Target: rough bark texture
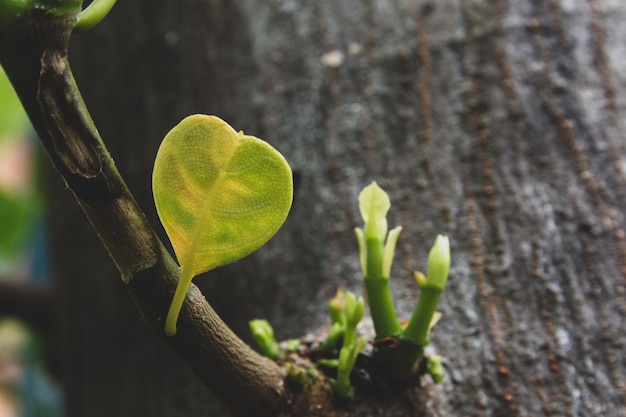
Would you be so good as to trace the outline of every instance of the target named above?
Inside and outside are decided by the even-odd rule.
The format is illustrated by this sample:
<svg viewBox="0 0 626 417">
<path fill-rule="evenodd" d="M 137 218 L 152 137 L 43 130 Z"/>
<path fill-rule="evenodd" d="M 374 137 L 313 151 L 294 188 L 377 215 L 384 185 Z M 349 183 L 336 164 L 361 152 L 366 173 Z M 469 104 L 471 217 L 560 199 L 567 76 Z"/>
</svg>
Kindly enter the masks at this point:
<svg viewBox="0 0 626 417">
<path fill-rule="evenodd" d="M 623 322 L 626 307 L 625 154 L 626 72 L 625 68 L 626 3 L 605 0 L 485 1 L 184 0 L 167 2 L 136 0 L 119 3 L 100 27 L 74 38 L 69 52 L 74 71 L 99 130 L 131 189 L 157 229 L 150 189 L 151 164 L 162 136 L 186 114 L 215 113 L 237 128 L 268 140 L 284 154 L 298 175 L 294 208 L 285 226 L 268 245 L 247 259 L 196 280 L 217 310 L 248 341 L 246 321 L 257 316 L 270 319 L 279 338 L 296 337 L 327 324 L 326 303 L 338 286 L 363 292 L 353 230 L 360 222 L 355 196 L 362 187 L 374 179 L 389 192 L 393 204 L 389 225 L 404 225 L 391 278 L 400 316 L 409 317 L 418 293 L 409 271 L 424 268 L 427 250 L 438 232 L 451 235 L 454 264 L 432 345 L 446 359 L 448 378 L 431 392 L 426 406 L 408 398 L 398 415 L 414 415 L 425 406 L 427 415 L 553 416 L 626 415 L 626 365 L 622 356 L 626 341 Z M 226 411 L 142 322 L 105 251 L 68 193 L 55 189 L 50 204 L 51 235 L 56 277 L 62 299 L 58 306 L 60 358 L 67 392 L 68 416 L 221 416 Z M 322 55 L 338 49 L 345 59 L 337 69 L 323 64 Z"/>
</svg>

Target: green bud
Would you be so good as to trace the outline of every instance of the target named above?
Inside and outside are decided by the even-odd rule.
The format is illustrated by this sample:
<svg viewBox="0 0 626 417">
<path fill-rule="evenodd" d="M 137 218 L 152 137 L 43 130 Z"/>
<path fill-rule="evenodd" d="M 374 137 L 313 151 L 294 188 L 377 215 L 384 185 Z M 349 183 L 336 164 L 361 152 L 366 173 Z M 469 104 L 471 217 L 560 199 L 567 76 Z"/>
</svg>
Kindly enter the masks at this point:
<svg viewBox="0 0 626 417">
<path fill-rule="evenodd" d="M 429 343 L 429 334 L 432 327 L 438 319 L 436 308 L 447 281 L 450 265 L 450 248 L 449 239 L 439 234 L 429 254 L 428 267 L 428 276 L 424 277 L 422 273 L 414 273 L 414 277 L 422 289 L 419 299 L 409 323 L 403 332 L 404 337 L 420 345 L 424 346 Z"/>
<path fill-rule="evenodd" d="M 308 381 L 308 375 L 307 370 L 293 363 L 288 362 L 284 364 L 287 375 L 287 380 L 292 384 L 301 389 L 305 386 Z"/>
<path fill-rule="evenodd" d="M 442 382 L 445 376 L 445 368 L 443 367 L 442 360 L 441 356 L 437 355 L 430 355 L 427 359 L 427 365 L 426 363 L 427 372 L 432 378 L 435 383 L 438 384 Z"/>
<path fill-rule="evenodd" d="M 355 328 L 362 319 L 364 314 L 365 306 L 364 299 L 361 297 L 356 297 L 350 292 L 346 293 L 350 295 L 352 299 L 350 304 L 346 303 L 346 325 Z"/>
<path fill-rule="evenodd" d="M 274 337 L 273 330 L 268 321 L 263 319 L 256 319 L 249 322 L 249 326 L 253 336 L 258 345 L 261 350 L 262 354 L 272 359 L 278 359 L 280 355 L 280 349 Z"/>
<path fill-rule="evenodd" d="M 434 244 L 429 254 L 427 280 L 427 285 L 436 287 L 442 290 L 444 289 L 447 282 L 451 259 L 450 252 L 450 245 L 448 236 L 438 235 Z"/>
<path fill-rule="evenodd" d="M 289 353 L 293 353 L 297 351 L 301 344 L 299 339 L 290 339 L 287 341 L 286 348 L 286 352 Z"/>
<path fill-rule="evenodd" d="M 356 307 L 357 302 L 357 298 L 356 297 L 352 292 L 348 291 L 345 294 L 345 311 L 346 323 L 348 323 L 352 321 L 352 316 Z"/>
<path fill-rule="evenodd" d="M 345 294 L 343 289 L 338 289 L 336 294 L 334 298 L 329 302 L 329 307 L 331 318 L 332 324 L 339 323 L 345 325 L 345 316 L 344 312 L 345 304 Z"/>
<path fill-rule="evenodd" d="M 426 276 L 421 272 L 417 271 L 415 271 L 414 273 L 413 271 L 413 276 L 416 282 L 419 286 L 421 288 L 425 286 L 427 282 Z"/>
<path fill-rule="evenodd" d="M 372 182 L 369 186 L 365 187 L 361 192 L 358 197 L 361 216 L 365 224 L 364 233 L 366 239 L 376 239 L 382 241 L 386 238 L 388 228 L 387 223 L 386 216 L 391 206 L 388 195 L 378 186 L 376 182 Z"/>
</svg>

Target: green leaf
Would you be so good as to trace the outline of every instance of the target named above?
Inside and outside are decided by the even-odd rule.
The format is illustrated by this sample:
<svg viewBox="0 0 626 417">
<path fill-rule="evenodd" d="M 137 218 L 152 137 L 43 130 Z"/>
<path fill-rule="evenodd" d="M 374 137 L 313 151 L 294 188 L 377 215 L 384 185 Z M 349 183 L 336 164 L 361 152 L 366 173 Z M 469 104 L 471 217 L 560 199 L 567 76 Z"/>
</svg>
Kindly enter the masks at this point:
<svg viewBox="0 0 626 417">
<path fill-rule="evenodd" d="M 243 258 L 263 245 L 274 235 L 283 223 L 291 207 L 293 190 L 291 169 L 281 154 L 264 141 L 235 131 L 224 121 L 214 116 L 194 115 L 186 118 L 167 134 L 158 150 L 153 173 L 153 191 L 158 214 L 171 241 L 182 270 L 177 292 L 168 316 L 170 324 L 168 334 L 175 334 L 175 324 L 184 296 L 193 276 Z"/>
<path fill-rule="evenodd" d="M 292 202 L 292 187 L 291 170 L 282 155 L 261 139 L 235 132 L 225 121 L 213 116 L 193 115 L 185 119 L 167 134 L 158 152 L 154 166 L 153 183 L 155 202 L 158 213 L 170 238 L 178 259 L 182 267 L 192 261 L 191 271 L 196 275 L 240 259 L 259 248 L 275 234 L 286 218 Z"/>
</svg>

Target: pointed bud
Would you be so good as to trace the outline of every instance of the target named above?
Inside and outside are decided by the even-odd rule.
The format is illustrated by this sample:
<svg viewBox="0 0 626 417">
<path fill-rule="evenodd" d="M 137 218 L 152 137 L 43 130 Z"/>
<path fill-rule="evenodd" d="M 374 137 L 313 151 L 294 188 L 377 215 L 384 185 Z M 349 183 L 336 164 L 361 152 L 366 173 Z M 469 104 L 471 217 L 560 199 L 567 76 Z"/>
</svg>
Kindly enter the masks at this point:
<svg viewBox="0 0 626 417">
<path fill-rule="evenodd" d="M 364 234 L 366 239 L 375 239 L 383 241 L 386 237 L 388 228 L 386 216 L 391 206 L 389 198 L 386 192 L 379 187 L 376 182 L 372 182 L 371 184 L 363 189 L 359 195 L 359 207 L 362 218 L 365 223 Z"/>
<path fill-rule="evenodd" d="M 413 275 L 414 279 L 420 288 L 421 288 L 425 285 L 427 281 L 426 277 L 422 272 L 416 271 L 412 273 L 414 274 Z"/>
<path fill-rule="evenodd" d="M 329 307 L 331 318 L 333 324 L 340 323 L 342 326 L 345 325 L 345 316 L 344 312 L 345 304 L 345 294 L 343 289 L 338 289 L 336 294 L 334 298 L 329 302 Z"/>
<path fill-rule="evenodd" d="M 445 376 L 445 369 L 443 365 L 441 356 L 437 355 L 432 355 L 427 358 L 427 366 L 426 364 L 428 374 L 430 374 L 434 382 L 438 384 L 442 382 Z"/>
<path fill-rule="evenodd" d="M 436 240 L 429 254 L 428 267 L 427 284 L 444 290 L 446 284 L 450 267 L 450 245 L 448 236 L 438 235 Z"/>
</svg>

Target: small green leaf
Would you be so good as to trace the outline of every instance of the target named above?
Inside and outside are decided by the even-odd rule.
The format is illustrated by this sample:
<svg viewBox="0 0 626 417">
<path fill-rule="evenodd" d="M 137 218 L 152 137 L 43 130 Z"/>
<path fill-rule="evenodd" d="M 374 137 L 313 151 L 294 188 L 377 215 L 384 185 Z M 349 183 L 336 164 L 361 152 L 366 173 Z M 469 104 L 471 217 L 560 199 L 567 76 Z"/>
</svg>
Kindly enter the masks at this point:
<svg viewBox="0 0 626 417">
<path fill-rule="evenodd" d="M 429 342 L 429 336 L 430 330 L 438 319 L 434 318 L 439 300 L 444 290 L 448 277 L 451 259 L 449 238 L 439 234 L 429 254 L 428 269 L 428 274 L 426 278 L 422 273 L 414 273 L 414 277 L 421 289 L 421 293 L 417 304 L 414 310 L 411 320 L 403 332 L 403 336 L 407 339 L 411 340 L 419 345 L 426 346 Z"/>
<path fill-rule="evenodd" d="M 393 261 L 394 253 L 396 245 L 399 235 L 402 230 L 402 226 L 398 226 L 391 230 L 388 235 L 384 246 L 382 268 L 382 277 L 390 277 L 391 269 Z"/>
<path fill-rule="evenodd" d="M 293 190 L 291 169 L 281 154 L 264 141 L 235 131 L 224 121 L 214 116 L 194 115 L 186 118 L 167 134 L 158 150 L 153 173 L 153 191 L 158 214 L 171 241 L 178 260 L 182 268 L 180 280 L 166 323 L 166 332 L 174 335 L 177 317 L 192 277 L 196 275 L 243 258 L 263 245 L 274 235 L 283 223 L 291 207 Z"/>
</svg>

